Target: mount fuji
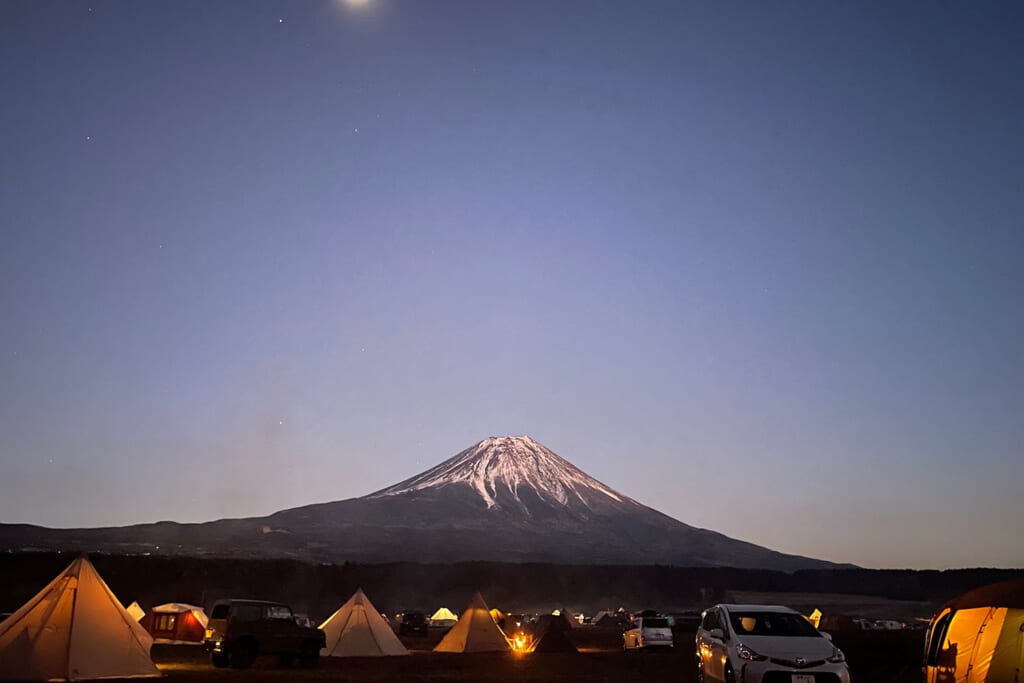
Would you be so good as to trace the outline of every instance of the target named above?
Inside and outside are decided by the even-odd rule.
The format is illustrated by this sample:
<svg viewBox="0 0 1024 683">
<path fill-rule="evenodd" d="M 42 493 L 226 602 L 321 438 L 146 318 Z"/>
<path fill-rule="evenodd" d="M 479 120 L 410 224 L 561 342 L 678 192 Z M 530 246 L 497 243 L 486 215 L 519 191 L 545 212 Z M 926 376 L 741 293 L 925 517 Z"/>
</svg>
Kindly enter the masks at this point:
<svg viewBox="0 0 1024 683">
<path fill-rule="evenodd" d="M 593 478 L 528 436 L 488 438 L 421 474 L 363 497 L 293 508 L 258 518 L 220 520 L 201 524 L 160 523 L 96 529 L 49 529 L 26 525 L 0 525 L 0 550 L 24 548 L 191 555 L 258 557 L 291 557 L 325 562 L 454 561 L 545 562 L 576 564 L 660 564 L 695 567 L 722 566 L 786 570 L 834 567 L 830 562 L 782 553 L 688 525 L 641 504 Z"/>
</svg>

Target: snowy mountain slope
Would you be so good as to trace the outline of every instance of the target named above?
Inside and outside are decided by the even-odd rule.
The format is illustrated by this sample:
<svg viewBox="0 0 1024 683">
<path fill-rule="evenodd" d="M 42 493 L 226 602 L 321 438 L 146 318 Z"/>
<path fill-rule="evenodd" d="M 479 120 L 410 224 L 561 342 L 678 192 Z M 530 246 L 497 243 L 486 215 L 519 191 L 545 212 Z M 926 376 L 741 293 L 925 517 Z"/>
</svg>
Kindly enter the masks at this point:
<svg viewBox="0 0 1024 683">
<path fill-rule="evenodd" d="M 619 494 L 577 468 L 569 462 L 527 436 L 515 437 L 492 437 L 484 440 L 436 466 L 416 476 L 372 494 L 366 498 L 391 496 L 461 483 L 467 484 L 479 494 L 489 508 L 498 506 L 499 490 L 512 496 L 516 502 L 522 503 L 519 494 L 520 488 L 530 488 L 539 499 L 554 504 L 566 505 L 577 502 L 589 507 L 593 504 L 611 501 L 639 506 L 635 501 Z"/>
</svg>

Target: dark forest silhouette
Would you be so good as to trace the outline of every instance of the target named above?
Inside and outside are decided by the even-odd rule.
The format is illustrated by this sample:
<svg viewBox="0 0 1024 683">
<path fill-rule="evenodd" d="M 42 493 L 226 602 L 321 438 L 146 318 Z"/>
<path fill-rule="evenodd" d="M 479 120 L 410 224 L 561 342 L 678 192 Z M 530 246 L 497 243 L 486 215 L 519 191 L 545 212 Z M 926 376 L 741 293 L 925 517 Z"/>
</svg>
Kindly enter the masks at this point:
<svg viewBox="0 0 1024 683">
<path fill-rule="evenodd" d="M 284 601 L 316 618 L 325 617 L 361 586 L 379 608 L 390 613 L 409 609 L 432 610 L 441 604 L 460 610 L 473 592 L 480 590 L 492 605 L 516 609 L 587 605 L 696 609 L 722 599 L 728 590 L 852 594 L 941 603 L 976 586 L 1024 576 L 1024 570 L 972 569 L 938 571 L 842 569 L 787 572 L 724 568 L 687 568 L 663 566 L 600 566 L 471 562 L 448 564 L 420 564 L 412 563 L 320 565 L 291 560 L 267 560 L 95 555 L 89 557 L 117 596 L 126 603 L 136 600 L 146 606 L 172 601 L 207 605 L 215 599 L 227 597 L 254 597 Z M 15 610 L 66 567 L 75 556 L 67 553 L 0 553 L 0 612 Z"/>
</svg>

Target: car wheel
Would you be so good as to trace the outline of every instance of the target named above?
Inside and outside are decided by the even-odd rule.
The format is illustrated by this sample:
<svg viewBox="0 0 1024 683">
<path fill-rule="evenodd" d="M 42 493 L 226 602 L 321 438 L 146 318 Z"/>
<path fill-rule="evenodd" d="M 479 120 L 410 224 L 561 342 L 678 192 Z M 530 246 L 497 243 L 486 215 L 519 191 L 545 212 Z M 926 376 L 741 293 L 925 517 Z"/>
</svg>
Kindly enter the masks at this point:
<svg viewBox="0 0 1024 683">
<path fill-rule="evenodd" d="M 243 640 L 233 645 L 228 655 L 231 667 L 235 669 L 245 669 L 251 667 L 256 655 L 256 648 L 255 643 L 247 640 Z"/>
<path fill-rule="evenodd" d="M 216 668 L 226 668 L 229 664 L 229 659 L 226 653 L 211 653 L 211 661 L 212 665 Z"/>
<path fill-rule="evenodd" d="M 299 656 L 301 665 L 305 668 L 314 668 L 318 666 L 320 653 L 320 649 L 317 643 L 310 641 L 302 643 Z"/>
<path fill-rule="evenodd" d="M 727 663 L 725 669 L 724 673 L 725 683 L 736 683 L 735 674 L 732 667 L 730 663 Z"/>
</svg>

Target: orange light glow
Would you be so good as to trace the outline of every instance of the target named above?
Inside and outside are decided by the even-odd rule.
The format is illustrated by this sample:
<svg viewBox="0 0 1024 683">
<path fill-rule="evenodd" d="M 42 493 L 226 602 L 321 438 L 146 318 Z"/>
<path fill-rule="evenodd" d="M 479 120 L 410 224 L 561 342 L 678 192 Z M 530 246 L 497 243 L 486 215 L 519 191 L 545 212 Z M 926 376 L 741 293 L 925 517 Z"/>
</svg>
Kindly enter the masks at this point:
<svg viewBox="0 0 1024 683">
<path fill-rule="evenodd" d="M 532 645 L 532 636 L 520 632 L 510 639 L 510 644 L 513 651 L 519 653 L 530 652 Z"/>
</svg>

